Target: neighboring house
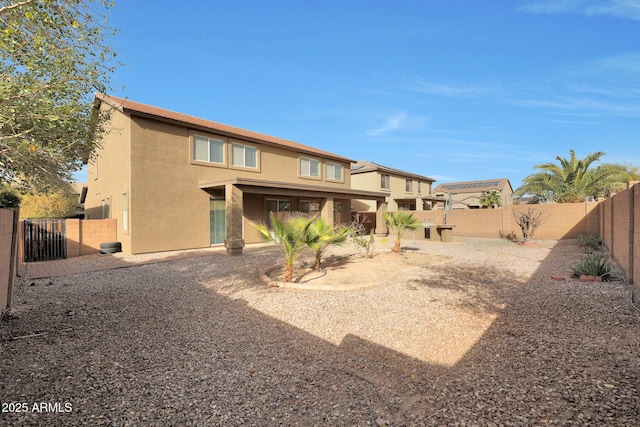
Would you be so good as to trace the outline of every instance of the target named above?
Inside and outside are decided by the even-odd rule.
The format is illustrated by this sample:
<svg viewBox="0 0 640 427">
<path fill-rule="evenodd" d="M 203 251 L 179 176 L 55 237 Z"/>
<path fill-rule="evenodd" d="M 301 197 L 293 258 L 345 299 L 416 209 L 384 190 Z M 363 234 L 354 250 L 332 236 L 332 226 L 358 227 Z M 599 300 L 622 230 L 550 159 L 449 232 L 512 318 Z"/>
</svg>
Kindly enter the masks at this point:
<svg viewBox="0 0 640 427">
<path fill-rule="evenodd" d="M 118 226 L 117 237 L 126 253 L 139 253 L 198 248 L 224 244 L 228 253 L 240 253 L 245 244 L 262 242 L 252 224 L 269 223 L 270 211 L 279 214 L 296 211 L 319 215 L 331 223 L 349 223 L 351 199 L 363 199 L 375 202 L 380 219 L 385 209 L 384 194 L 373 191 L 351 190 L 350 166 L 351 159 L 293 142 L 119 98 L 96 93 L 96 108 L 112 110 L 105 137 L 88 164 L 89 189 L 84 203 L 87 218 L 116 218 Z"/>
<path fill-rule="evenodd" d="M 452 205 L 452 209 L 474 209 L 481 208 L 480 198 L 484 192 L 494 190 L 501 196 L 502 205 L 513 205 L 513 189 L 507 177 L 506 178 L 494 179 L 471 181 L 443 183 L 433 189 L 433 193 L 436 197 L 445 198 L 447 201 L 451 196 Z M 442 204 L 438 204 L 437 209 L 443 209 L 446 207 Z"/>
<path fill-rule="evenodd" d="M 386 196 L 387 207 L 389 211 L 406 210 L 426 210 L 431 209 L 433 204 L 438 201 L 445 202 L 432 196 L 431 190 L 434 179 L 424 176 L 403 171 L 380 165 L 369 161 L 359 161 L 351 165 L 351 186 L 355 189 L 384 192 Z M 352 212 L 359 212 L 376 211 L 376 204 L 369 200 L 354 200 L 351 207 Z"/>
<path fill-rule="evenodd" d="M 83 219 L 85 214 L 84 209 L 84 205 L 88 189 L 88 184 L 83 182 L 75 182 L 71 184 L 74 193 L 78 198 L 78 203 L 76 211 L 76 218 Z"/>
</svg>

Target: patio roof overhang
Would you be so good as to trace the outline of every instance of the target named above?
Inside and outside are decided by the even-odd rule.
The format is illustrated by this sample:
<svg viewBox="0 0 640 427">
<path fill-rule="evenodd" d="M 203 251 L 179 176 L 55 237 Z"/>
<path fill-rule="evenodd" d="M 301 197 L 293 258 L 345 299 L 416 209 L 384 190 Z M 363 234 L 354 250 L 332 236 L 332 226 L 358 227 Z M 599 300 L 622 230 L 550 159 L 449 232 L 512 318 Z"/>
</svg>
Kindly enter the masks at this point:
<svg viewBox="0 0 640 427">
<path fill-rule="evenodd" d="M 423 199 L 421 200 L 436 202 L 446 202 L 447 199 L 443 197 L 431 196 L 430 195 L 421 197 Z"/>
<path fill-rule="evenodd" d="M 416 198 L 420 199 L 424 201 L 439 202 L 446 202 L 446 198 L 442 197 L 438 197 L 429 195 L 424 195 L 426 196 L 420 196 Z M 396 201 L 414 201 L 417 199 L 414 197 L 410 197 L 406 196 L 408 197 L 394 197 L 395 202 Z"/>
<path fill-rule="evenodd" d="M 378 192 L 331 187 L 329 187 L 305 184 L 270 181 L 238 177 L 232 179 L 219 181 L 199 183 L 199 187 L 204 190 L 212 194 L 223 194 L 226 186 L 230 184 L 235 186 L 244 192 L 254 194 L 259 194 L 283 196 L 301 196 L 323 198 L 329 197 L 347 199 L 358 199 L 373 200 L 384 202 L 386 193 Z"/>
</svg>

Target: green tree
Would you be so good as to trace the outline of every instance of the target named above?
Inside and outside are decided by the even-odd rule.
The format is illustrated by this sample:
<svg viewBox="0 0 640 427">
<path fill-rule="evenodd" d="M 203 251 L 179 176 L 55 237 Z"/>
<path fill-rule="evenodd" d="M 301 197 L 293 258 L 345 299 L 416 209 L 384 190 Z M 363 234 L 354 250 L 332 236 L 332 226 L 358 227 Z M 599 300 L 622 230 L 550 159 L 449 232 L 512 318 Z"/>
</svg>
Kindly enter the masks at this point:
<svg viewBox="0 0 640 427">
<path fill-rule="evenodd" d="M 32 0 L 14 1 L 0 0 L 0 182 L 14 182 L 24 191 L 41 193 L 62 187 L 82 165 L 102 137 L 106 115 L 93 110 L 92 96 L 94 91 L 105 92 L 109 89 L 110 75 L 115 67 L 115 52 L 105 41 L 116 32 L 107 25 L 106 12 L 113 4 L 108 0 Z"/>
<path fill-rule="evenodd" d="M 595 197 L 608 195 L 625 187 L 627 182 L 640 179 L 638 168 L 627 165 L 610 163 L 592 167 L 593 163 L 599 160 L 605 153 L 600 151 L 590 154 L 583 159 L 577 159 L 574 150 L 570 150 L 570 159 L 556 156 L 557 163 L 547 163 L 533 166 L 542 171 L 528 176 L 524 179 L 523 184 L 516 192 L 517 195 L 529 194 L 538 199 L 552 200 L 558 203 L 570 203 L 583 202 L 588 196 Z"/>
<path fill-rule="evenodd" d="M 480 197 L 479 202 L 483 207 L 487 207 L 502 206 L 502 198 L 500 194 L 495 190 L 487 190 Z"/>
<path fill-rule="evenodd" d="M 42 218 L 66 218 L 75 216 L 77 212 L 78 200 L 78 195 L 74 194 L 70 191 L 59 191 L 55 193 L 35 195 L 31 194 L 24 195 L 21 204 L 20 215 L 21 219 Z"/>
<path fill-rule="evenodd" d="M 262 239 L 266 242 L 277 242 L 281 244 L 285 269 L 284 282 L 290 282 L 293 280 L 293 265 L 300 255 L 308 248 L 307 244 L 310 240 L 310 229 L 315 219 L 301 214 L 291 214 L 281 220 L 275 213 L 271 213 L 271 220 L 272 230 L 266 225 L 262 224 L 254 225 Z"/>
<path fill-rule="evenodd" d="M 321 263 L 324 252 L 330 245 L 342 245 L 347 241 L 348 237 L 352 235 L 354 231 L 351 227 L 342 225 L 335 227 L 329 224 L 321 218 L 316 218 L 312 223 L 309 231 L 307 244 L 311 249 L 315 251 L 315 270 L 321 270 L 322 266 Z"/>
<path fill-rule="evenodd" d="M 21 198 L 15 190 L 9 187 L 4 187 L 0 184 L 0 208 L 18 208 L 21 202 Z"/>
<path fill-rule="evenodd" d="M 420 227 L 421 223 L 418 219 L 413 216 L 413 214 L 402 211 L 396 212 L 385 212 L 383 215 L 385 221 L 389 228 L 396 233 L 396 241 L 392 252 L 401 253 L 401 239 L 406 231 L 413 231 Z"/>
</svg>

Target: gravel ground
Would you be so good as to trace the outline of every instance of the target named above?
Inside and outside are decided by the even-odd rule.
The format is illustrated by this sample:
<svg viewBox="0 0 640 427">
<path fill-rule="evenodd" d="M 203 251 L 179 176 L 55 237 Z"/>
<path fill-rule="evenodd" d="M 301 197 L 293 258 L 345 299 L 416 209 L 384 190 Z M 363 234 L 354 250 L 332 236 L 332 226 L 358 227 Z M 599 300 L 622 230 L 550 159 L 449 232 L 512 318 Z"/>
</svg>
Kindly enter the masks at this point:
<svg viewBox="0 0 640 427">
<path fill-rule="evenodd" d="M 216 252 L 169 262 L 34 281 L 26 280 L 17 286 L 12 314 L 0 323 L 0 395 L 4 425 L 225 426 L 327 426 L 616 425 L 627 426 L 640 424 L 640 313 L 630 303 L 630 289 L 623 281 L 600 283 L 551 280 L 550 275 L 568 275 L 582 252 L 575 241 L 540 241 L 536 247 L 523 247 L 501 239 L 456 239 L 450 244 L 406 242 L 407 254 L 398 256 L 399 267 L 374 287 L 334 292 L 266 287 L 256 272 L 278 262 L 272 247 L 233 258 Z M 376 257 L 367 269 L 376 270 Z"/>
</svg>

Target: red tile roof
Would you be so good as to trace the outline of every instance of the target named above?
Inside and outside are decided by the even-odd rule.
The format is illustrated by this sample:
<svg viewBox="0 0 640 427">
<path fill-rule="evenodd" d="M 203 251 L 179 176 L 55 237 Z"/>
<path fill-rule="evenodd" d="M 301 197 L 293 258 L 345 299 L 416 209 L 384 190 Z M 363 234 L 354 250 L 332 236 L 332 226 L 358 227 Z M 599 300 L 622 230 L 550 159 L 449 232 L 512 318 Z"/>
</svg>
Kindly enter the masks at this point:
<svg viewBox="0 0 640 427">
<path fill-rule="evenodd" d="M 295 142 L 247 130 L 216 122 L 180 113 L 121 98 L 100 93 L 96 93 L 95 98 L 124 113 L 177 124 L 191 128 L 197 129 L 214 133 L 219 133 L 229 136 L 245 139 L 253 142 L 282 147 L 309 154 L 349 163 L 354 162 L 354 160 L 328 152 Z"/>
</svg>

